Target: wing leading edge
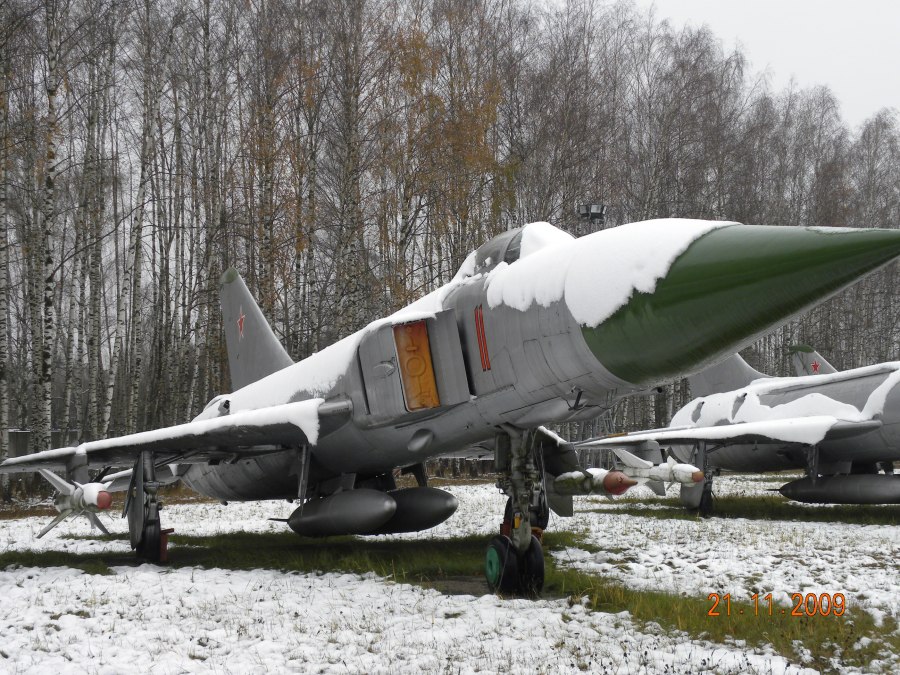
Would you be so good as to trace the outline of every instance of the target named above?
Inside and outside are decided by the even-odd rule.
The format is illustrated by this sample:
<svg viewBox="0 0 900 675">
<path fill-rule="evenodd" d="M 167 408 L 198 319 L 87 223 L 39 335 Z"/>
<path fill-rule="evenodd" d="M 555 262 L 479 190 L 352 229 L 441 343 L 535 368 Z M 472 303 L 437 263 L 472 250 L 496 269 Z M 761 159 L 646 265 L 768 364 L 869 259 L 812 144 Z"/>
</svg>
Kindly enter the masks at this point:
<svg viewBox="0 0 900 675">
<path fill-rule="evenodd" d="M 192 462 L 226 457 L 248 457 L 268 453 L 283 447 L 297 447 L 304 444 L 315 445 L 319 437 L 321 416 L 349 412 L 349 401 L 346 405 L 324 404 L 323 399 L 317 398 L 262 409 L 236 412 L 209 419 L 201 419 L 179 425 L 107 439 L 83 443 L 77 446 L 54 449 L 8 459 L 0 465 L 0 473 L 30 472 L 40 469 L 65 469 L 75 458 L 84 457 L 88 466 L 131 466 L 140 452 L 149 451 L 172 455 L 169 462 L 189 457 Z"/>
<path fill-rule="evenodd" d="M 857 421 L 846 421 L 827 416 L 804 417 L 703 427 L 664 428 L 594 439 L 579 443 L 578 447 L 624 447 L 640 445 L 649 442 L 680 444 L 707 442 L 723 445 L 758 443 L 812 445 L 826 441 L 843 439 L 868 433 L 882 427 L 882 422 L 876 419 Z"/>
</svg>

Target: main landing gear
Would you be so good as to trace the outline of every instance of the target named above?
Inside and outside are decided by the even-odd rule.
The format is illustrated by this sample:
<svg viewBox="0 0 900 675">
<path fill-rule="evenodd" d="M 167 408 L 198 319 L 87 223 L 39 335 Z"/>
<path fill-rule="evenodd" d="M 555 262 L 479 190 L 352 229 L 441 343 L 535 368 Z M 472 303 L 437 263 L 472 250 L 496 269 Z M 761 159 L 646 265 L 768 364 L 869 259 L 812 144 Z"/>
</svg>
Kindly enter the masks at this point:
<svg viewBox="0 0 900 675">
<path fill-rule="evenodd" d="M 486 580 L 491 591 L 506 594 L 538 595 L 544 586 L 545 569 L 541 536 L 550 516 L 543 483 L 542 460 L 534 432 L 521 432 L 512 430 L 502 432 L 497 436 L 495 458 L 499 474 L 498 487 L 509 497 L 501 533 L 491 540 L 486 551 L 485 568 Z"/>
<path fill-rule="evenodd" d="M 717 471 L 710 466 L 708 457 L 710 451 L 718 448 L 707 448 L 706 443 L 700 442 L 694 449 L 692 459 L 695 465 L 701 468 L 704 475 L 703 483 L 690 485 L 686 484 L 681 484 L 681 500 L 685 507 L 696 512 L 702 517 L 709 517 L 714 513 L 713 481 Z"/>
<path fill-rule="evenodd" d="M 159 514 L 161 506 L 157 496 L 159 484 L 156 480 L 153 452 L 142 452 L 135 462 L 122 516 L 128 519 L 131 546 L 140 557 L 154 563 L 165 562 L 167 558 L 167 541 L 170 530 L 162 531 Z"/>
</svg>

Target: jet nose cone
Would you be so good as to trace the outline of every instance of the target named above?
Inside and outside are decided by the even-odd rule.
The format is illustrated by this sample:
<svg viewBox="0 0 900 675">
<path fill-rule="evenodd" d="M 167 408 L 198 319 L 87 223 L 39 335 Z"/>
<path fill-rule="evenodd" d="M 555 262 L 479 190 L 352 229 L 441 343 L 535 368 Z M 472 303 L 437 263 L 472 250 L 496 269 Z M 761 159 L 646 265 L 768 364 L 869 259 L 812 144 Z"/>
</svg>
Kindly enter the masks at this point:
<svg viewBox="0 0 900 675">
<path fill-rule="evenodd" d="M 813 228 L 731 225 L 708 232 L 692 243 L 673 263 L 651 293 L 635 292 L 627 303 L 597 327 L 583 327 L 584 337 L 597 359 L 613 374 L 635 385 L 646 386 L 689 374 L 745 347 L 764 334 L 824 300 L 900 255 L 900 230 Z"/>
</svg>

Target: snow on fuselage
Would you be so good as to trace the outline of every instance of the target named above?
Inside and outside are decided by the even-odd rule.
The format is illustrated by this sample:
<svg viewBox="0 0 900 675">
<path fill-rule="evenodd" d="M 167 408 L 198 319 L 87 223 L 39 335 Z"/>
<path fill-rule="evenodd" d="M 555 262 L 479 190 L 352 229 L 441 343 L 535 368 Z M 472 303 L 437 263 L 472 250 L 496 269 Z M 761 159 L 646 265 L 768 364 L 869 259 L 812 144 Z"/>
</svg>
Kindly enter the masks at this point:
<svg viewBox="0 0 900 675">
<path fill-rule="evenodd" d="M 794 439 L 809 445 L 820 443 L 820 469 L 824 474 L 849 472 L 851 462 L 900 461 L 900 362 L 891 362 L 825 375 L 760 379 L 743 388 L 695 399 L 676 413 L 670 427 L 711 426 L 744 422 L 758 422 L 809 417 L 829 417 L 836 423 L 841 421 L 856 422 L 879 419 L 883 426 L 867 433 L 837 440 L 822 441 L 812 430 L 808 438 Z M 709 455 L 710 466 L 735 471 L 776 471 L 794 468 L 806 468 L 806 454 L 799 445 L 786 442 L 784 446 L 773 444 L 735 444 L 718 449 Z"/>
</svg>

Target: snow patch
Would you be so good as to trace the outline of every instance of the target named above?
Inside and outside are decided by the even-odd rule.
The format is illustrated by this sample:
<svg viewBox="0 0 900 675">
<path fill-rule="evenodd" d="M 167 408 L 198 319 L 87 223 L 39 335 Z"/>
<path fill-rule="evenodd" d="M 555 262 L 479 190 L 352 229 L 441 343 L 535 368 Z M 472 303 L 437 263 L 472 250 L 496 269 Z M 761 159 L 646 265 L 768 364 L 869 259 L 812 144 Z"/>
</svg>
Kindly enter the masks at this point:
<svg viewBox="0 0 900 675">
<path fill-rule="evenodd" d="M 500 264 L 487 275 L 487 300 L 492 309 L 502 304 L 525 312 L 533 303 L 545 307 L 564 298 L 571 313 L 579 324 L 592 327 L 598 325 L 627 303 L 635 292 L 652 293 L 658 281 L 665 276 L 676 259 L 697 239 L 712 230 L 737 223 L 683 219 L 657 219 L 620 226 L 567 241 L 556 235 L 549 237 L 546 223 L 535 229 L 535 239 L 553 243 L 532 252 L 511 265 Z"/>
<path fill-rule="evenodd" d="M 552 246 L 571 243 L 575 238 L 570 234 L 543 221 L 539 221 L 527 225 L 523 228 L 520 246 L 520 259 L 527 257 Z"/>
<path fill-rule="evenodd" d="M 639 628 L 627 612 L 593 612 L 564 600 L 503 599 L 486 595 L 451 595 L 365 575 L 333 573 L 297 574 L 264 569 L 248 570 L 116 566 L 111 575 L 90 575 L 76 569 L 11 567 L 0 572 L 5 604 L 0 619 L 0 668 L 23 673 L 120 672 L 148 662 L 158 672 L 397 672 L 622 672 L 812 673 L 763 648 L 714 643 L 663 630 L 652 624 Z M 550 530 L 571 530 L 587 536 L 597 553 L 575 548 L 554 553 L 557 564 L 607 576 L 634 588 L 705 597 L 712 591 L 748 601 L 751 593 L 772 593 L 779 608 L 791 608 L 790 593 L 844 593 L 851 610 L 898 618 L 900 587 L 894 558 L 900 544 L 900 527 L 735 519 L 661 519 L 626 515 L 618 509 L 670 509 L 651 496 L 645 506 L 601 498 L 577 499 L 575 519 L 551 518 Z M 285 527 L 266 518 L 287 516 L 295 505 L 277 502 L 172 504 L 164 510 L 164 524 L 182 534 L 205 536 L 238 531 L 279 531 Z M 128 552 L 128 540 L 69 539 L 62 534 L 88 535 L 89 527 L 83 519 L 69 521 L 42 540 L 32 539 L 45 518 L 25 518 L 0 522 L 0 547 L 4 550 L 65 550 L 74 553 Z M 457 514 L 433 530 L 378 539 L 421 539 L 494 534 L 506 499 L 491 485 L 448 487 L 461 501 Z M 715 490 L 761 496 L 778 482 L 729 475 L 717 481 Z M 883 672 L 897 672 L 900 656 L 885 653 L 879 664 Z M 125 521 L 103 517 L 115 534 L 127 531 Z"/>
<path fill-rule="evenodd" d="M 727 425 L 741 424 L 741 433 L 758 432 L 769 437 L 788 442 L 815 444 L 823 440 L 829 429 L 840 421 L 861 422 L 872 420 L 883 414 L 887 396 L 900 382 L 900 362 L 877 365 L 825 375 L 759 379 L 740 389 L 697 398 L 682 408 L 673 416 L 669 430 L 660 433 L 675 433 L 676 429 L 699 428 L 693 435 L 712 440 L 726 438 L 736 432 Z M 885 380 L 871 392 L 861 410 L 850 404 L 835 400 L 819 392 L 815 391 L 788 402 L 771 406 L 761 403 L 760 396 L 784 390 L 823 385 L 850 379 L 859 379 L 875 375 L 885 375 Z"/>
</svg>

